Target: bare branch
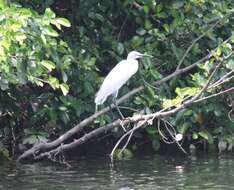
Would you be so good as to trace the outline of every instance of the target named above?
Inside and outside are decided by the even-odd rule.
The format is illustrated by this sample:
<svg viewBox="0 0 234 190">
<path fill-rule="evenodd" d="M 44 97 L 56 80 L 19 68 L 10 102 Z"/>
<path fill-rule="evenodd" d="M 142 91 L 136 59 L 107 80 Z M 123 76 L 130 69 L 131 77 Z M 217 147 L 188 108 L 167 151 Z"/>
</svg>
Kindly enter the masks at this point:
<svg viewBox="0 0 234 190">
<path fill-rule="evenodd" d="M 97 136 L 102 133 L 105 133 L 114 128 L 120 126 L 122 121 L 118 119 L 111 123 L 98 128 L 86 134 L 82 137 L 78 139 L 76 139 L 71 143 L 57 147 L 57 148 L 47 152 L 42 153 L 37 156 L 33 156 L 35 157 L 32 159 L 36 160 L 41 159 L 46 157 L 49 158 L 53 155 L 59 154 L 63 152 L 65 152 L 79 146 L 96 136 Z M 125 123 L 127 123 L 126 121 Z"/>
<path fill-rule="evenodd" d="M 232 70 L 223 76 L 217 81 L 210 86 L 209 88 L 213 88 L 219 86 L 224 83 L 230 81 L 234 76 L 234 75 L 230 77 L 229 76 L 234 73 L 234 69 Z M 227 78 L 228 77 L 230 78 Z"/>
<path fill-rule="evenodd" d="M 147 121 L 148 120 L 145 120 L 143 121 L 138 125 L 124 134 L 118 141 L 112 150 L 111 154 L 110 155 L 110 156 L 113 160 L 114 153 L 117 148 L 122 141 L 129 135 L 130 135 L 136 130 L 143 126 Z"/>
<path fill-rule="evenodd" d="M 173 133 L 167 128 L 169 127 L 166 127 L 167 130 L 170 135 L 173 139 L 173 144 L 175 142 L 180 149 L 181 149 L 183 153 L 188 154 L 181 145 L 176 139 L 175 135 L 176 134 L 171 134 Z M 175 133 L 175 130 L 173 126 L 167 121 L 166 121 L 171 127 L 174 131 L 174 133 Z"/>
<path fill-rule="evenodd" d="M 195 100 L 194 103 L 197 103 L 211 98 L 219 96 L 223 94 L 224 94 L 234 91 L 234 87 L 232 87 L 226 90 L 224 90 L 222 91 L 208 96 Z"/>
</svg>

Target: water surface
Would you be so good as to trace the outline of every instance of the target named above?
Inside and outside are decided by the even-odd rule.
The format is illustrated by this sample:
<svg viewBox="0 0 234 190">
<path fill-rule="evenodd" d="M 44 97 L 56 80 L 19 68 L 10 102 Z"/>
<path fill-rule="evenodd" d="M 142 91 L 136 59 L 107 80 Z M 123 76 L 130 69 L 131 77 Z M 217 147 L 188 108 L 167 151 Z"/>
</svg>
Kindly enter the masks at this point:
<svg viewBox="0 0 234 190">
<path fill-rule="evenodd" d="M 106 190 L 129 190 L 142 189 L 146 190 L 157 189 L 170 189 L 234 189 L 234 162 L 233 155 L 227 155 L 208 157 L 203 156 L 199 158 L 195 157 L 165 156 L 158 155 L 126 160 L 116 161 L 113 165 L 108 158 L 88 159 L 83 159 L 73 163 L 71 168 L 49 163 L 38 163 L 34 164 L 17 166 L 11 162 L 0 162 L 0 189 L 9 190 L 75 190 L 83 189 L 86 190 L 93 190 L 97 189 Z"/>
</svg>

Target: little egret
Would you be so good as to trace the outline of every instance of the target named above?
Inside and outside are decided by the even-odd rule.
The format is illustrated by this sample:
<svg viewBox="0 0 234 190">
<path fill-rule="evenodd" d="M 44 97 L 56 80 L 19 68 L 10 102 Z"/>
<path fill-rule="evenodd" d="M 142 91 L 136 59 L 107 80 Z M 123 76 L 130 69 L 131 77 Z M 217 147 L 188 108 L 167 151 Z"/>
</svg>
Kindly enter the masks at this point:
<svg viewBox="0 0 234 190">
<path fill-rule="evenodd" d="M 138 59 L 142 58 L 143 56 L 147 56 L 151 57 L 150 55 L 142 54 L 136 51 L 132 51 L 128 54 L 127 59 L 126 59 L 119 62 L 109 73 L 104 80 L 99 90 L 96 95 L 95 99 L 96 109 L 97 111 L 97 106 L 103 104 L 106 100 L 109 95 L 113 95 L 114 97 L 114 102 L 117 109 L 122 118 L 123 118 L 123 116 L 120 111 L 116 103 L 116 97 L 117 99 L 119 89 L 128 81 L 130 77 L 134 75 L 137 71 L 139 66 L 138 65 Z"/>
</svg>

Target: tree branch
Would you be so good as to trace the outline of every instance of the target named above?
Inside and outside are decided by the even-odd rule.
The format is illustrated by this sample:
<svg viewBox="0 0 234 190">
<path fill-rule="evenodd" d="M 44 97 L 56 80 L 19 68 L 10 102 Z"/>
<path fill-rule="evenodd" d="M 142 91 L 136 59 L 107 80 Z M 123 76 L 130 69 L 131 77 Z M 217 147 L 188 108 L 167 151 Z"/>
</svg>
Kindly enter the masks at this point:
<svg viewBox="0 0 234 190">
<path fill-rule="evenodd" d="M 201 98 L 194 101 L 194 103 L 197 103 L 211 98 L 219 96 L 223 94 L 224 94 L 234 91 L 234 87 L 231 87 L 231 88 L 224 90 L 214 94 Z"/>
</svg>

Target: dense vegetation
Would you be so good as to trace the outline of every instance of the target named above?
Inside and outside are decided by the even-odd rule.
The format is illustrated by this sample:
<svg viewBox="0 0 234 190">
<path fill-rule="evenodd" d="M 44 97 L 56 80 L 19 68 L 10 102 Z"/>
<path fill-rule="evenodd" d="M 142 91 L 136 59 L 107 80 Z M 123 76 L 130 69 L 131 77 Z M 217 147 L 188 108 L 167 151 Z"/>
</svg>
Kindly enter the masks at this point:
<svg viewBox="0 0 234 190">
<path fill-rule="evenodd" d="M 153 55 L 153 59 L 148 58 L 142 59 L 139 71 L 120 91 L 119 96 L 125 94 L 135 87 L 142 85 L 146 87 L 144 91 L 129 98 L 121 105 L 132 109 L 121 109 L 126 117 L 131 116 L 136 112 L 147 113 L 153 113 L 160 109 L 178 105 L 189 96 L 195 96 L 207 81 L 215 67 L 217 62 L 230 54 L 233 50 L 234 36 L 234 4 L 233 0 L 178 0 L 172 1 L 166 0 L 124 0 L 120 1 L 76 0 L 63 1 L 47 0 L 22 0 L 12 1 L 0 0 L 0 128 L 0 153 L 7 157 L 14 156 L 15 149 L 22 152 L 28 147 L 42 141 L 51 141 L 90 115 L 94 113 L 94 97 L 104 77 L 113 66 L 133 49 Z M 183 134 L 190 143 L 202 142 L 211 145 L 217 144 L 224 149 L 232 150 L 234 126 L 232 109 L 234 105 L 233 94 L 229 93 L 199 102 L 174 114 L 166 119 L 179 132 Z M 136 132 L 129 149 L 136 150 L 138 146 L 145 142 L 150 143 L 155 150 L 159 150 L 161 138 L 158 131 L 158 123 Z M 224 82 L 208 90 L 206 96 L 232 87 L 233 81 L 234 58 L 232 57 L 224 62 L 212 80 L 214 82 L 229 73 Z M 209 59 L 202 62 L 196 67 L 183 74 L 176 76 L 167 82 L 155 87 L 154 82 L 167 76 L 175 70 L 191 44 L 194 45 L 183 60 L 181 67 L 190 65 L 210 53 Z M 85 133 L 110 122 L 119 115 L 115 112 L 103 115 L 85 129 Z M 112 138 L 118 139 L 123 132 L 121 128 L 113 132 Z M 223 43 L 228 38 L 227 42 Z"/>
</svg>

